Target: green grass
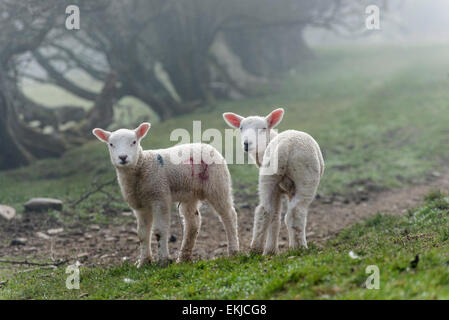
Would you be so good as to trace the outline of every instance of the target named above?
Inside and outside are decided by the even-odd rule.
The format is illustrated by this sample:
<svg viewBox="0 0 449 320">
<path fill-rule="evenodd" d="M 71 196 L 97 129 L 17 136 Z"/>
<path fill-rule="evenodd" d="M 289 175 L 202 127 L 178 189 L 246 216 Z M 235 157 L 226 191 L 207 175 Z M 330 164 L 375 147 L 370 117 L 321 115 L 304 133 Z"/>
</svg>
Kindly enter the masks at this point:
<svg viewBox="0 0 449 320">
<path fill-rule="evenodd" d="M 0 299 L 77 299 L 83 293 L 88 293 L 88 299 L 369 299 L 449 299 L 449 244 L 448 240 L 449 220 L 449 196 L 435 192 L 428 196 L 425 204 L 400 217 L 378 215 L 343 232 L 321 249 L 316 247 L 271 257 L 241 255 L 231 259 L 223 258 L 211 261 L 202 261 L 194 263 L 173 264 L 166 268 L 151 265 L 139 270 L 128 263 L 110 268 L 80 268 L 80 290 L 67 290 L 65 284 L 67 275 L 62 267 L 55 271 L 47 270 L 20 273 L 10 279 L 5 288 L 0 289 Z M 379 268 L 380 286 L 378 290 L 368 290 L 365 286 L 368 275 L 365 268 L 373 264 Z M 414 268 L 410 262 L 419 254 L 419 263 Z M 354 251 L 360 259 L 351 259 L 348 251 Z M 123 279 L 131 279 L 133 283 L 126 283 Z"/>
</svg>

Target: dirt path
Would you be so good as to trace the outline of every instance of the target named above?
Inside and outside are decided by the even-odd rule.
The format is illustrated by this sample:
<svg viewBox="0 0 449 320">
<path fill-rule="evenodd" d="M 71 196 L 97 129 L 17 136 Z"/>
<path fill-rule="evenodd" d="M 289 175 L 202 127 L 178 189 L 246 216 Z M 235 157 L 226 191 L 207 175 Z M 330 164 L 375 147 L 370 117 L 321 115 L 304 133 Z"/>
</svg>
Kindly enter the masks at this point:
<svg viewBox="0 0 449 320">
<path fill-rule="evenodd" d="M 86 226 L 79 224 L 68 226 L 63 226 L 54 219 L 40 214 L 30 214 L 6 223 L 0 222 L 0 257 L 39 259 L 58 258 L 79 260 L 85 264 L 107 265 L 120 263 L 124 259 L 136 260 L 138 246 L 135 217 L 131 216 L 126 218 L 126 223 L 120 226 L 112 225 L 100 227 L 94 225 Z M 407 209 L 419 204 L 427 193 L 431 190 L 439 189 L 445 192 L 449 191 L 449 170 L 442 173 L 433 173 L 425 184 L 394 190 L 384 191 L 374 190 L 368 194 L 353 195 L 348 198 L 339 197 L 329 198 L 319 198 L 314 201 L 310 210 L 307 229 L 307 241 L 319 244 L 334 236 L 341 230 L 357 222 L 381 212 L 389 214 L 400 214 L 405 213 Z M 220 221 L 207 204 L 204 204 L 200 210 L 202 215 L 202 224 L 200 233 L 194 253 L 195 259 L 207 259 L 224 255 L 226 251 L 226 237 Z M 250 243 L 254 208 L 248 205 L 245 199 L 236 195 L 236 208 L 239 214 L 239 229 L 241 248 L 247 250 Z M 176 257 L 182 238 L 181 222 L 176 210 L 173 210 L 172 219 L 170 246 L 171 257 Z M 37 236 L 37 232 L 47 232 L 49 228 L 65 228 L 62 232 L 56 234 L 47 239 Z M 283 224 L 280 236 L 280 250 L 287 248 L 287 233 Z M 22 245 L 11 245 L 12 238 L 26 237 L 26 243 Z"/>
</svg>

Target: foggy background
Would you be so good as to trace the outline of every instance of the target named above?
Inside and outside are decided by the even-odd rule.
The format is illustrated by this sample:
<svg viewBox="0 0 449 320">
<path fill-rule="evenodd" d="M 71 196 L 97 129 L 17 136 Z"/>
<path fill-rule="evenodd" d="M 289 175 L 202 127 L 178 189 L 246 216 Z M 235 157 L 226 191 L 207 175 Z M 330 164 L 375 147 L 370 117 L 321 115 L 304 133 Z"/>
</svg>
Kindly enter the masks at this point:
<svg viewBox="0 0 449 320">
<path fill-rule="evenodd" d="M 164 121 L 180 115 L 212 108 L 217 101 L 230 101 L 263 96 L 275 92 L 286 75 L 295 73 L 315 59 L 315 48 L 330 46 L 347 47 L 365 45 L 445 43 L 449 36 L 449 2 L 444 0 L 370 1 L 235 0 L 143 1 L 79 1 L 81 30 L 67 30 L 65 26 L 67 1 L 0 0 L 0 148 L 9 152 L 0 154 L 0 169 L 10 169 L 29 164 L 37 159 L 59 156 L 73 146 L 80 145 L 92 138 L 90 132 L 93 127 L 114 128 L 134 125 L 143 120 Z M 365 25 L 365 7 L 371 3 L 380 7 L 380 30 L 366 30 Z"/>
<path fill-rule="evenodd" d="M 449 42 L 449 2 L 444 0 L 432 0 L 428 1 L 412 0 L 395 0 L 393 1 L 388 1 L 388 6 L 386 10 L 381 10 L 380 16 L 381 24 L 381 29 L 365 33 L 363 36 L 355 37 L 347 37 L 339 35 L 334 32 L 313 27 L 305 29 L 305 38 L 307 42 L 312 45 L 339 44 L 344 44 L 348 45 L 358 43 L 363 44 L 420 43 Z"/>
</svg>

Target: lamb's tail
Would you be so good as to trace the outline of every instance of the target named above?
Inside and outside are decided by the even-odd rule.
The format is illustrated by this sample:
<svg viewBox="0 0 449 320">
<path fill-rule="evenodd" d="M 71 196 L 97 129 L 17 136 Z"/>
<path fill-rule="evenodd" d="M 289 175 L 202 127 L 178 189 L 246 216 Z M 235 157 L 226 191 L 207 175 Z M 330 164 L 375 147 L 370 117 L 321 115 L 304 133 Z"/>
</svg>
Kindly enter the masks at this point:
<svg viewBox="0 0 449 320">
<path fill-rule="evenodd" d="M 318 156 L 320 168 L 320 179 L 323 175 L 325 167 L 324 160 L 321 150 L 317 142 L 315 141 L 314 140 L 316 148 L 316 152 Z"/>
<path fill-rule="evenodd" d="M 318 149 L 318 154 L 320 166 L 320 179 L 323 175 L 324 171 L 325 168 L 324 159 L 322 155 L 322 153 L 319 147 Z"/>
</svg>

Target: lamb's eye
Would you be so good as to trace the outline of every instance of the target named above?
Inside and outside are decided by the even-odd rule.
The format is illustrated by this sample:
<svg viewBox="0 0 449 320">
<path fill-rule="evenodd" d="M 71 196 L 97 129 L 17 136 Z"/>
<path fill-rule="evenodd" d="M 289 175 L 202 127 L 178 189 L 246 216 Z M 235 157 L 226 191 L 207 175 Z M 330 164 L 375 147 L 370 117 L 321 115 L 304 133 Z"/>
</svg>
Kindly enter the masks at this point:
<svg viewBox="0 0 449 320">
<path fill-rule="evenodd" d="M 114 144 L 110 143 L 110 146 L 113 147 L 113 145 Z"/>
<path fill-rule="evenodd" d="M 133 145 L 137 144 L 136 143 L 136 141 L 133 141 Z"/>
</svg>

